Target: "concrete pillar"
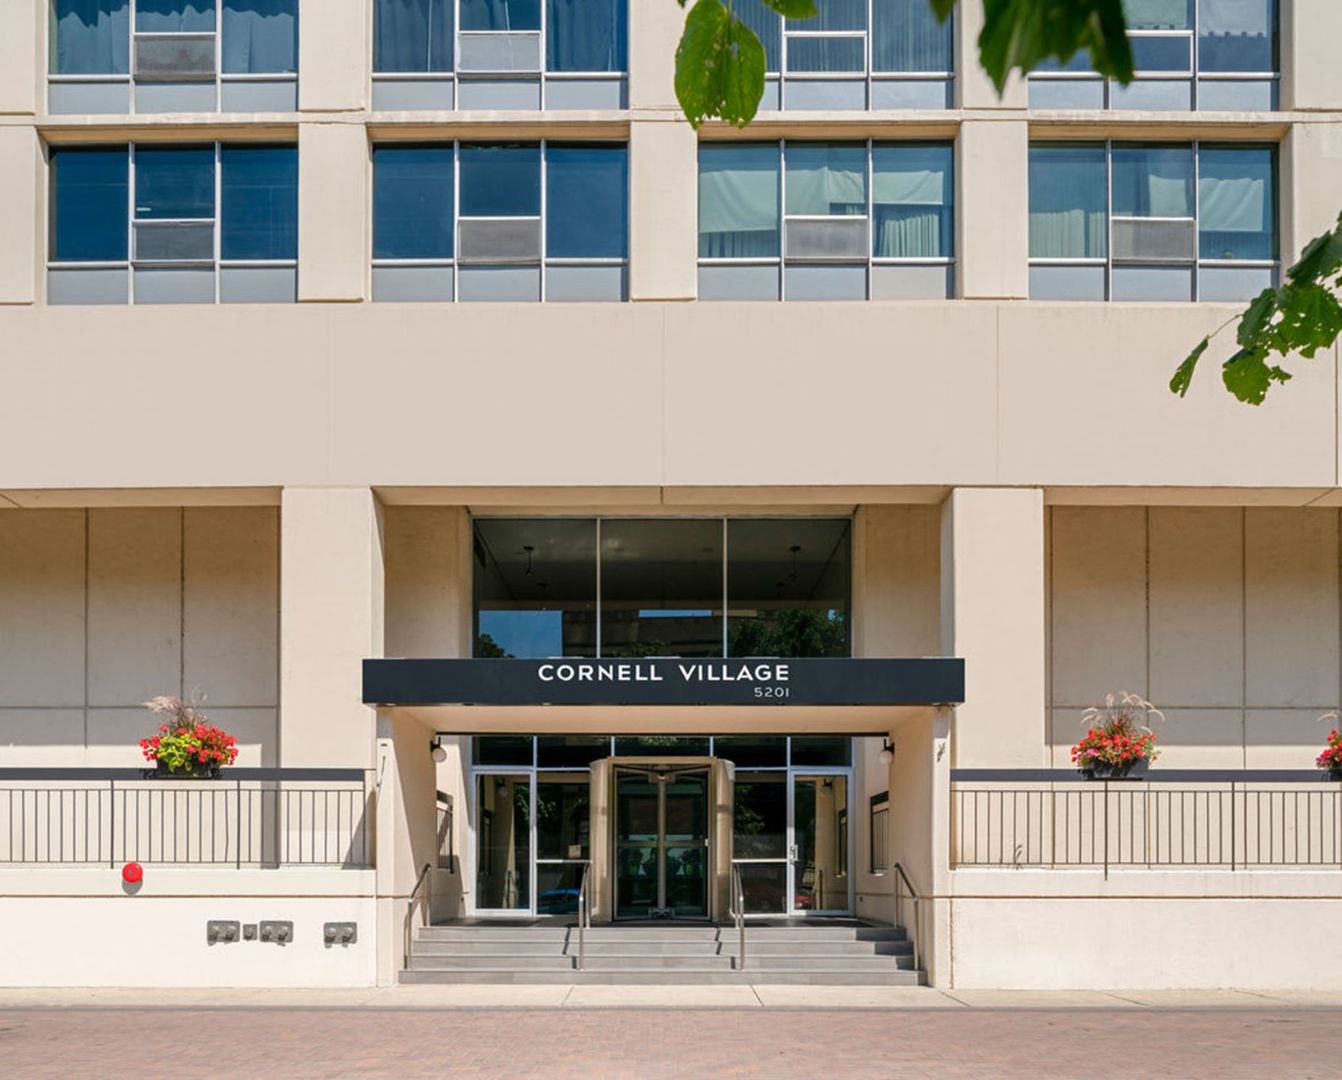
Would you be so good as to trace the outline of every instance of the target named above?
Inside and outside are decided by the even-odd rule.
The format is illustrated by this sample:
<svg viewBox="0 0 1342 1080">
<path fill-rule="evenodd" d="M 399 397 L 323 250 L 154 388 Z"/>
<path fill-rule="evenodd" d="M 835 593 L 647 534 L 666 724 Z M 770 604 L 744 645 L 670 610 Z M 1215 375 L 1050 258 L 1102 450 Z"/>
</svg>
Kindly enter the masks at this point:
<svg viewBox="0 0 1342 1080">
<path fill-rule="evenodd" d="M 371 161 L 366 133 L 362 125 L 341 123 L 304 123 L 299 126 L 299 246 L 298 301 L 360 301 L 368 298 L 370 277 L 369 220 Z"/>
<path fill-rule="evenodd" d="M 41 238 L 44 234 L 37 225 L 45 216 L 44 188 L 40 180 L 45 168 L 41 143 L 34 127 L 0 127 L 0 236 L 5 240 L 0 245 L 0 304 L 32 304 L 38 295 Z"/>
<path fill-rule="evenodd" d="M 362 659 L 383 655 L 384 576 L 381 510 L 372 492 L 366 488 L 285 488 L 281 506 L 280 727 L 280 761 L 285 766 L 330 767 L 370 767 L 373 759 L 374 714 L 361 703 Z"/>
<path fill-rule="evenodd" d="M 675 53 L 682 29 L 686 11 L 674 2 L 640 1 L 629 5 L 628 57 L 629 77 L 629 108 L 637 110 L 653 109 L 676 113 L 679 109 L 674 90 Z"/>
<path fill-rule="evenodd" d="M 299 109 L 304 112 L 363 111 L 369 105 L 372 40 L 372 0 L 299 0 Z"/>
<path fill-rule="evenodd" d="M 953 728 L 956 767 L 1042 767 L 1047 765 L 1045 694 L 1045 563 L 1043 495 L 1041 489 L 957 488 L 947 498 L 942 511 L 942 654 L 961 657 L 966 663 L 966 702 L 956 710 Z"/>
<path fill-rule="evenodd" d="M 1029 209 L 1028 172 L 1029 129 L 1025 120 L 967 120 L 961 126 L 957 149 L 956 178 L 957 270 L 958 296 L 969 299 L 1028 299 L 1028 213 Z"/>
<path fill-rule="evenodd" d="M 630 216 L 630 300 L 693 300 L 697 294 L 697 136 L 685 121 L 634 121 L 630 126 L 631 211 Z M 668 43 L 659 43 L 669 51 Z"/>
<path fill-rule="evenodd" d="M 1342 202 L 1337 185 L 1319 184 L 1317 178 L 1342 174 L 1342 123 L 1299 123 L 1293 125 L 1282 145 L 1281 157 L 1282 227 L 1282 256 L 1284 265 L 1288 266 L 1296 260 L 1304 246 L 1317 236 L 1336 227 Z"/>
<path fill-rule="evenodd" d="M 0 6 L 0 114 L 30 115 L 37 112 L 42 90 L 46 39 L 45 26 L 48 0 L 6 0 Z"/>
<path fill-rule="evenodd" d="M 964 109 L 1024 109 L 1027 105 L 1027 88 L 1025 80 L 1017 74 L 1012 76 L 1000 97 L 991 80 L 980 64 L 978 38 L 983 26 L 984 13 L 982 0 L 968 0 L 955 6 L 955 58 L 957 107 Z"/>
<path fill-rule="evenodd" d="M 1337 43 L 1342 37 L 1342 5 L 1314 0 L 1289 0 L 1281 5 L 1282 82 L 1281 87 L 1281 108 L 1297 110 L 1342 110 L 1342 80 L 1338 76 Z"/>
</svg>

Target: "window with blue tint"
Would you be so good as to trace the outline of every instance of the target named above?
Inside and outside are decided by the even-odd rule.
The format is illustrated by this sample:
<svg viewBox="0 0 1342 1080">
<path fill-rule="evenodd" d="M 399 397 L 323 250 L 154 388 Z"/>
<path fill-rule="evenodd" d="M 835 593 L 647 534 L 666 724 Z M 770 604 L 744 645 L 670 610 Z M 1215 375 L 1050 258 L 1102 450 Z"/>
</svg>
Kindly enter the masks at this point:
<svg viewBox="0 0 1342 1080">
<path fill-rule="evenodd" d="M 538 216 L 540 212 L 540 148 L 536 145 L 461 145 L 460 150 L 460 212 L 462 216 L 483 217 L 509 217 Z"/>
<path fill-rule="evenodd" d="M 461 27 L 462 31 L 534 31 L 540 28 L 540 0 L 459 0 Z"/>
<path fill-rule="evenodd" d="M 1029 154 L 1029 212 L 1030 256 L 1037 258 L 1104 258 L 1107 252 L 1106 150 L 1103 145 L 1076 144 L 1072 145 L 1032 145 Z"/>
<path fill-rule="evenodd" d="M 1213 148 L 1203 146 L 1199 152 L 1199 255 L 1204 260 L 1252 260 L 1271 261 L 1277 259 L 1276 152 L 1271 148 Z"/>
<path fill-rule="evenodd" d="M 1115 147 L 1112 156 L 1112 183 L 1113 215 L 1119 217 L 1172 218 L 1191 218 L 1193 214 L 1193 157 L 1191 147 L 1152 146 Z"/>
<path fill-rule="evenodd" d="M 872 70 L 883 72 L 948 72 L 952 70 L 952 19 L 938 21 L 927 0 L 872 0 Z"/>
<path fill-rule="evenodd" d="M 135 151 L 135 211 L 137 219 L 184 219 L 213 217 L 215 209 L 215 151 L 213 146 L 197 147 L 176 147 L 140 146 Z"/>
<path fill-rule="evenodd" d="M 298 163 L 296 146 L 223 146 L 220 153 L 221 183 L 221 257 L 226 260 L 288 260 L 297 259 Z"/>
<path fill-rule="evenodd" d="M 781 70 L 780 52 L 781 28 L 781 20 L 778 14 L 759 0 L 736 0 L 733 7 L 733 14 L 757 35 L 764 47 L 766 55 L 766 71 L 777 72 Z"/>
<path fill-rule="evenodd" d="M 837 37 L 799 37 L 793 36 L 788 38 L 787 51 L 788 70 L 794 72 L 860 73 L 865 69 L 865 44 L 861 38 Z"/>
<path fill-rule="evenodd" d="M 50 177 L 51 193 L 51 257 L 53 261 L 94 262 L 127 260 L 128 254 L 129 156 L 125 146 L 116 148 L 56 148 L 51 151 Z"/>
<path fill-rule="evenodd" d="M 787 27 L 788 31 L 818 32 L 829 31 L 854 31 L 866 29 L 867 5 L 866 0 L 817 0 L 816 4 L 818 15 L 812 18 L 788 20 Z"/>
<path fill-rule="evenodd" d="M 706 258 L 776 257 L 779 253 L 779 172 L 780 158 L 777 144 L 700 146 L 699 156 L 699 255 Z"/>
<path fill-rule="evenodd" d="M 447 72 L 453 69 L 453 0 L 376 0 L 374 30 L 374 70 L 378 72 Z"/>
<path fill-rule="evenodd" d="M 1180 30 L 1192 28 L 1193 0 L 1123 0 L 1123 9 L 1129 30 Z"/>
<path fill-rule="evenodd" d="M 51 73 L 65 75 L 90 74 L 125 74 L 129 72 L 129 36 L 130 14 L 129 0 L 54 0 L 52 15 L 55 35 L 50 58 Z"/>
<path fill-rule="evenodd" d="M 628 187 L 627 149 L 622 146 L 548 144 L 547 149 L 547 200 L 546 217 L 547 256 L 555 258 L 624 258 L 627 253 Z"/>
<path fill-rule="evenodd" d="M 224 0 L 222 20 L 222 71 L 229 74 L 296 73 L 298 58 L 298 0 Z"/>
<path fill-rule="evenodd" d="M 211 32 L 215 30 L 215 0 L 136 0 L 135 30 L 142 33 Z"/>
<path fill-rule="evenodd" d="M 1200 0 L 1198 25 L 1199 31 L 1198 47 L 1200 70 L 1212 72 L 1271 72 L 1277 70 L 1277 0 Z"/>
<path fill-rule="evenodd" d="M 812 143 L 802 144 L 789 143 L 786 150 L 786 214 L 807 216 L 862 215 L 866 213 L 867 150 L 865 145 Z"/>
<path fill-rule="evenodd" d="M 595 72 L 624 71 L 627 64 L 627 0 L 547 0 L 546 46 L 548 71 Z"/>
<path fill-rule="evenodd" d="M 953 148 L 949 145 L 889 145 L 875 144 L 872 151 L 873 253 L 876 257 L 897 258 L 941 258 L 953 255 Z"/>
<path fill-rule="evenodd" d="M 453 193 L 454 175 L 453 146 L 379 146 L 374 150 L 373 255 L 381 259 L 447 259 L 453 257 Z"/>
</svg>

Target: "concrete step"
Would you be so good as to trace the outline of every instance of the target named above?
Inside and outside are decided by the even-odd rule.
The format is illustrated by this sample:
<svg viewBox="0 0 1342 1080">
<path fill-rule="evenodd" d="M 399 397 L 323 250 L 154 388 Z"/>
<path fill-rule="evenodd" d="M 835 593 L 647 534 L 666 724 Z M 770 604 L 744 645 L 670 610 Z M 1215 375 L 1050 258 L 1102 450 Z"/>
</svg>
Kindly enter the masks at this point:
<svg viewBox="0 0 1342 1080">
<path fill-rule="evenodd" d="M 866 927 L 787 927 L 753 926 L 747 923 L 746 932 L 749 941 L 809 942 L 856 941 L 892 941 L 907 940 L 903 928 L 874 926 Z M 491 927 L 483 925 L 420 927 L 415 932 L 415 940 L 460 941 L 496 941 L 507 940 L 562 941 L 577 935 L 576 927 Z M 663 927 L 633 927 L 602 925 L 593 926 L 586 931 L 587 942 L 606 941 L 642 941 L 695 942 L 725 940 L 736 937 L 735 927 L 679 925 Z"/>
<path fill-rule="evenodd" d="M 510 954 L 525 955 L 558 954 L 577 955 L 578 943 L 576 934 L 566 940 L 545 941 L 508 939 L 498 936 L 477 940 L 420 939 L 412 943 L 414 955 L 453 955 Z M 750 955 L 769 956 L 859 956 L 912 954 L 911 944 L 900 940 L 868 942 L 835 941 L 831 942 L 760 940 L 747 936 L 747 951 Z M 588 956 L 617 955 L 629 953 L 692 956 L 735 955 L 740 948 L 735 936 L 719 941 L 615 941 L 607 939 L 587 940 L 585 948 Z"/>
<path fill-rule="evenodd" d="M 487 968 L 451 970 L 410 970 L 400 972 L 400 982 L 406 984 L 519 984 L 542 985 L 745 985 L 753 984 L 788 985 L 875 985 L 904 986 L 921 985 L 925 982 L 924 973 L 892 968 L 881 970 L 768 970 L 748 968 L 744 971 L 724 970 L 669 969 L 665 968 L 594 971 Z"/>
<path fill-rule="evenodd" d="M 569 970 L 575 967 L 577 957 L 558 955 L 477 954 L 420 955 L 413 954 L 410 961 L 411 969 L 416 971 L 498 969 L 527 970 Z M 760 971 L 843 970 L 851 971 L 912 969 L 912 958 L 905 956 L 753 956 L 748 953 L 746 967 Z M 699 956 L 683 956 L 659 954 L 624 953 L 613 955 L 586 955 L 584 970 L 602 971 L 614 970 L 693 969 L 708 971 L 736 968 L 735 955 Z"/>
</svg>

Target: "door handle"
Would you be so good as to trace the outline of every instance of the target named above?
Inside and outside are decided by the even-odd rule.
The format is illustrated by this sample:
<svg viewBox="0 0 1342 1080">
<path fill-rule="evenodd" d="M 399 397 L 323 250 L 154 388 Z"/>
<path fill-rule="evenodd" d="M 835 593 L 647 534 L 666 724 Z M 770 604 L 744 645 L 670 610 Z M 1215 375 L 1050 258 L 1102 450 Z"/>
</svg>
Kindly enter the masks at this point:
<svg viewBox="0 0 1342 1080">
<path fill-rule="evenodd" d="M 797 845 L 793 844 L 794 845 L 789 845 L 788 854 L 789 861 L 796 863 L 799 858 L 799 850 Z"/>
</svg>

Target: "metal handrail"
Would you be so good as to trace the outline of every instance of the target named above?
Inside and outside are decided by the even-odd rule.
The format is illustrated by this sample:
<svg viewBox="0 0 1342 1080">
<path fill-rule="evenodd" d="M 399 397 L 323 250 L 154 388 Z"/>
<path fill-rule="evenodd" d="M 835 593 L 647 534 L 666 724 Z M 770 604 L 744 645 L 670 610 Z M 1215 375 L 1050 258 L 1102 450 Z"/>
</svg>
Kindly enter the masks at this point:
<svg viewBox="0 0 1342 1080">
<path fill-rule="evenodd" d="M 913 907 L 913 926 L 912 941 L 914 970 L 921 970 L 920 953 L 920 926 L 919 903 L 920 898 L 900 863 L 896 861 L 893 865 L 894 912 L 896 925 L 903 926 L 903 909 L 901 883 L 908 891 Z"/>
<path fill-rule="evenodd" d="M 585 961 L 585 927 L 590 924 L 590 910 L 587 889 L 591 864 L 589 860 L 583 864 L 580 882 L 578 901 L 578 945 L 577 970 L 583 970 Z"/>
<path fill-rule="evenodd" d="M 409 896 L 404 929 L 404 967 L 408 968 L 410 963 L 411 943 L 412 932 L 411 927 L 414 911 L 420 890 L 427 882 L 425 911 L 426 915 L 426 921 L 431 918 L 431 900 L 432 878 L 431 874 L 432 864 L 425 863 Z"/>
<path fill-rule="evenodd" d="M 737 970 L 743 970 L 746 958 L 746 945 L 744 913 L 744 895 L 743 882 L 740 867 L 737 861 L 733 860 L 731 866 L 731 878 L 730 883 L 731 893 L 729 907 L 730 913 L 733 915 L 738 936 Z"/>
</svg>

